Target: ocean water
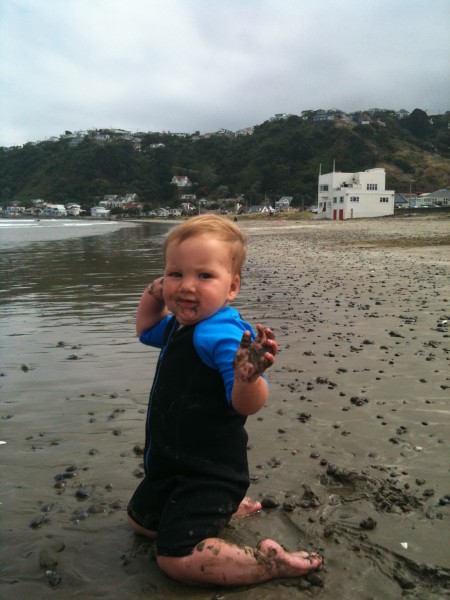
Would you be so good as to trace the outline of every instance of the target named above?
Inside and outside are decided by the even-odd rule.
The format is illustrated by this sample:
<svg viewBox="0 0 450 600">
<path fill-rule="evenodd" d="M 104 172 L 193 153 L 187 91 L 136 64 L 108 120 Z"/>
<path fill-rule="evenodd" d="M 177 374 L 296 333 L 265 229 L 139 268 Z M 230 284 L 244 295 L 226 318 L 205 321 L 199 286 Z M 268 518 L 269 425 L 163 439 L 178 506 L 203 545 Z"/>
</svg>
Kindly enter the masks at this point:
<svg viewBox="0 0 450 600">
<path fill-rule="evenodd" d="M 5 218 L 0 220 L 0 250 L 33 242 L 60 240 L 67 239 L 73 237 L 80 237 L 98 235 L 112 232 L 115 230 L 126 227 L 132 227 L 135 225 L 119 222 L 121 221 L 102 221 L 66 219 L 57 219 Z"/>
<path fill-rule="evenodd" d="M 32 220 L 0 219 L 0 367 L 8 376 L 19 373 L 23 365 L 41 370 L 43 379 L 48 378 L 52 369 L 67 369 L 67 355 L 74 346 L 84 366 L 84 376 L 89 377 L 89 370 L 107 368 L 101 357 L 108 353 L 108 378 L 123 362 L 124 352 L 137 352 L 140 345 L 136 341 L 134 330 L 135 311 L 142 291 L 149 282 L 163 273 L 162 242 L 164 235 L 172 225 L 165 223 L 123 224 L 115 222 L 106 222 L 63 220 Z"/>
</svg>

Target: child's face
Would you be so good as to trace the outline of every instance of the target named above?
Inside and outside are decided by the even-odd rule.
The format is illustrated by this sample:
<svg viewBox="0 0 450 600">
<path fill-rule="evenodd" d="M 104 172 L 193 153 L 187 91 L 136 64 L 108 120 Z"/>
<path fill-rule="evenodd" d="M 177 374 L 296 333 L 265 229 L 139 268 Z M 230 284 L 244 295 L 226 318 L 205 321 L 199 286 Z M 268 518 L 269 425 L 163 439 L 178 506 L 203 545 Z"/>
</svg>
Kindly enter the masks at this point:
<svg viewBox="0 0 450 600">
<path fill-rule="evenodd" d="M 197 323 L 211 316 L 237 296 L 240 286 L 240 276 L 232 273 L 231 249 L 228 243 L 203 234 L 180 242 L 174 242 L 169 245 L 166 251 L 166 260 L 163 284 L 163 294 L 165 302 L 170 311 L 175 314 L 178 321 L 183 326 Z"/>
</svg>

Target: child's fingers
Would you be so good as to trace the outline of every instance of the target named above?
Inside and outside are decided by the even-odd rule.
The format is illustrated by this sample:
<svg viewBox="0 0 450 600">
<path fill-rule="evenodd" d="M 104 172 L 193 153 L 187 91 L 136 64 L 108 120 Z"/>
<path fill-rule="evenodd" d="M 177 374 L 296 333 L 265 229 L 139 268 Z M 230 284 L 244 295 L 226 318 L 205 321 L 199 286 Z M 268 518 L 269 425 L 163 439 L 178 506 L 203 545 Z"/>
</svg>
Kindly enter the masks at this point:
<svg viewBox="0 0 450 600">
<path fill-rule="evenodd" d="M 251 344 L 251 335 L 250 331 L 245 331 L 242 336 L 240 344 L 241 349 L 242 348 L 248 348 Z"/>
</svg>

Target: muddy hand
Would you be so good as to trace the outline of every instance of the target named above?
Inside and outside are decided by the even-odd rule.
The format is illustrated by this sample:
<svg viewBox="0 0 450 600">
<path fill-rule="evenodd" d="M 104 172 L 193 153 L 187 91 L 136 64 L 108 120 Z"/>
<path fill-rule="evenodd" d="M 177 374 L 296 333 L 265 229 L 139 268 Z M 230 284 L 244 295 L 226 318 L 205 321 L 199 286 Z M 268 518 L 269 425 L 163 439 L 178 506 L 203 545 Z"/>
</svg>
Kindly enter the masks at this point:
<svg viewBox="0 0 450 600">
<path fill-rule="evenodd" d="M 156 279 L 147 287 L 147 292 L 155 297 L 158 301 L 163 302 L 164 302 L 163 293 L 163 281 L 164 279 L 165 278 L 161 277 Z"/>
<path fill-rule="evenodd" d="M 269 367 L 273 364 L 275 355 L 278 351 L 278 347 L 273 333 L 269 328 L 264 329 L 261 325 L 257 324 L 257 337 L 252 343 L 250 332 L 246 331 L 243 335 L 238 349 L 235 356 L 233 364 L 235 371 L 235 378 L 243 382 L 250 383 L 256 380 Z"/>
</svg>

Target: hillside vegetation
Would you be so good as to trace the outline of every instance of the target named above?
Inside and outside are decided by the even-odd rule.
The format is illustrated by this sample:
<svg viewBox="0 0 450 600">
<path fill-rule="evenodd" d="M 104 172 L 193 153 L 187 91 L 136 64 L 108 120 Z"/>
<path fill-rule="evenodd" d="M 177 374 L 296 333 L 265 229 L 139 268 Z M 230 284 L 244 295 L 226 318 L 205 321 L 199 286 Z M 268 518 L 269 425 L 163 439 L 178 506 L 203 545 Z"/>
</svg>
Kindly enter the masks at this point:
<svg viewBox="0 0 450 600">
<path fill-rule="evenodd" d="M 371 125 L 356 125 L 342 120 L 317 123 L 294 116 L 284 119 L 268 121 L 255 127 L 253 135 L 233 137 L 217 135 L 208 138 L 191 135 L 184 138 L 162 133 L 142 134 L 140 148 L 118 135 L 111 134 L 108 142 L 101 143 L 88 136 L 77 146 L 71 146 L 68 139 L 0 149 L 0 184 L 1 204 L 5 207 L 15 201 L 27 207 L 37 198 L 56 203 L 76 202 L 82 205 L 92 205 L 106 194 L 136 193 L 149 207 L 178 205 L 180 193 L 193 193 L 214 199 L 233 197 L 243 193 L 251 204 L 261 203 L 266 195 L 273 201 L 283 195 L 294 196 L 293 206 L 309 205 L 315 202 L 319 169 L 324 173 L 332 170 L 334 160 L 336 170 L 354 172 L 376 167 L 385 167 L 387 174 L 387 188 L 400 192 L 429 192 L 450 185 L 450 113 L 429 117 L 423 110 L 417 109 L 406 118 L 400 120 L 388 111 L 373 116 Z M 187 175 L 193 184 L 192 188 L 180 190 L 170 183 L 173 175 Z"/>
</svg>

